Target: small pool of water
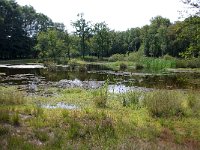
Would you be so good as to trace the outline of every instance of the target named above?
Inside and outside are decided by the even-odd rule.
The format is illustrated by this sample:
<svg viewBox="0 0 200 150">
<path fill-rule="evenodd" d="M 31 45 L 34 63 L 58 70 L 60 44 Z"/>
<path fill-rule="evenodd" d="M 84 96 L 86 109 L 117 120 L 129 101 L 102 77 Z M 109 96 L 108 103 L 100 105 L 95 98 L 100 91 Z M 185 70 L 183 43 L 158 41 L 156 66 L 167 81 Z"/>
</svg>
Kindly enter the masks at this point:
<svg viewBox="0 0 200 150">
<path fill-rule="evenodd" d="M 42 108 L 53 109 L 59 108 L 63 109 L 67 109 L 72 110 L 78 109 L 78 107 L 76 105 L 63 103 L 64 102 L 60 102 L 55 105 L 45 104 L 41 105 Z"/>
<path fill-rule="evenodd" d="M 108 88 L 109 93 L 122 94 L 122 93 L 131 92 L 146 92 L 154 90 L 151 88 L 140 87 L 134 86 L 127 86 L 123 84 L 119 84 L 121 85 L 109 85 Z"/>
</svg>

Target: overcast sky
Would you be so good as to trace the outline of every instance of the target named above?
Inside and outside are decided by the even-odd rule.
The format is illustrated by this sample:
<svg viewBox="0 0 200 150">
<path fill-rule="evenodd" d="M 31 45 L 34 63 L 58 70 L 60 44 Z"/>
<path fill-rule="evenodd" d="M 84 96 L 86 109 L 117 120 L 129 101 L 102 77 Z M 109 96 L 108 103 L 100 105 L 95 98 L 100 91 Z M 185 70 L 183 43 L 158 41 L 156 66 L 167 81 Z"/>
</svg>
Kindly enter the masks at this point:
<svg viewBox="0 0 200 150">
<path fill-rule="evenodd" d="M 119 31 L 127 30 L 129 28 L 137 27 L 141 27 L 147 24 L 149 24 L 149 20 L 153 17 L 160 15 L 164 17 L 169 18 L 172 22 L 177 21 L 180 16 L 178 12 L 183 6 L 180 0 L 15 0 L 21 5 L 30 5 L 34 7 L 36 11 L 44 14 L 51 18 L 55 22 L 59 22 L 64 23 L 69 31 L 72 31 L 73 29 L 70 22 L 77 20 L 77 13 L 84 13 L 84 17 L 89 21 L 92 21 L 93 23 L 105 21 L 111 29 Z"/>
</svg>

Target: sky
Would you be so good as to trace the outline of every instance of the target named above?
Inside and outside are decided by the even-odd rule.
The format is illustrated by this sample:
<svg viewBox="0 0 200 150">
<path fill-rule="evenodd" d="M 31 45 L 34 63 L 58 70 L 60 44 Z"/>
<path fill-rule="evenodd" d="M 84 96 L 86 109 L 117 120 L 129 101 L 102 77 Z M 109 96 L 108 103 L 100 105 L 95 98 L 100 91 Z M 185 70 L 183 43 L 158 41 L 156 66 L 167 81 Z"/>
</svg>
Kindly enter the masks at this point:
<svg viewBox="0 0 200 150">
<path fill-rule="evenodd" d="M 130 28 L 141 27 L 150 23 L 150 18 L 160 15 L 171 20 L 171 22 L 177 21 L 180 16 L 178 11 L 183 9 L 183 4 L 178 0 L 16 0 L 17 3 L 21 5 L 29 5 L 33 6 L 38 13 L 42 13 L 46 15 L 50 18 L 55 22 L 64 23 L 68 31 L 73 31 L 73 27 L 71 26 L 71 22 L 76 21 L 78 13 L 84 13 L 84 17 L 87 21 L 91 21 L 93 23 L 101 22 L 105 21 L 108 25 L 108 27 L 117 31 L 124 31 Z"/>
</svg>

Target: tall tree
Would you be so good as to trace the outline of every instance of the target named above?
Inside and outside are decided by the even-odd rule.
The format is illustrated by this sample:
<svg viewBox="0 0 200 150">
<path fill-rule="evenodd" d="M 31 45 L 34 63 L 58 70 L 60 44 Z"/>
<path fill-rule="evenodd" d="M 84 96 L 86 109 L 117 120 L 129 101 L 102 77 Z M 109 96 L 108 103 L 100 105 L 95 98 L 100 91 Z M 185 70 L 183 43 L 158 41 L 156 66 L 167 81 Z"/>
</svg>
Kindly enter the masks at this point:
<svg viewBox="0 0 200 150">
<path fill-rule="evenodd" d="M 90 22 L 88 22 L 82 17 L 84 16 L 83 13 L 76 15 L 79 17 L 77 21 L 73 22 L 72 21 L 72 26 L 74 27 L 76 31 L 74 32 L 76 36 L 77 34 L 80 39 L 80 51 L 82 55 L 83 59 L 85 57 L 87 44 L 86 45 L 86 41 L 91 37 L 91 31 Z"/>
<path fill-rule="evenodd" d="M 148 29 L 147 33 L 145 35 L 144 47 L 146 56 L 148 56 L 157 57 L 162 56 L 167 53 L 168 44 L 167 29 L 170 25 L 171 24 L 169 19 L 161 17 L 162 16 L 157 16 L 151 20 L 151 24 Z"/>
<path fill-rule="evenodd" d="M 102 23 L 96 23 L 94 26 L 94 31 L 93 42 L 93 46 L 98 57 L 98 59 L 101 55 L 101 57 L 106 56 L 107 56 L 109 51 L 110 45 L 110 39 L 109 28 L 108 28 L 106 23 L 104 22 L 100 22 Z"/>
</svg>

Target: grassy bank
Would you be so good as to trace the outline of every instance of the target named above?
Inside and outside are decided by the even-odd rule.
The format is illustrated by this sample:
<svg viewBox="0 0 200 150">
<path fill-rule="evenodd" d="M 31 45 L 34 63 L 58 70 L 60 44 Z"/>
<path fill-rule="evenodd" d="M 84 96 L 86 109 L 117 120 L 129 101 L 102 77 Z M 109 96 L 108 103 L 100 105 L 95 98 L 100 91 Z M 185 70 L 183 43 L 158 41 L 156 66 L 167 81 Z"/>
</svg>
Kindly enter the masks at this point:
<svg viewBox="0 0 200 150">
<path fill-rule="evenodd" d="M 58 93 L 53 96 L 46 97 L 46 96 L 27 95 L 27 93 L 21 92 L 14 87 L 0 87 L 0 144 L 3 149 L 198 149 L 200 145 L 200 123 L 199 119 L 200 115 L 200 95 L 193 91 L 182 92 L 180 91 L 166 91 L 161 90 L 144 93 L 132 92 L 124 94 L 109 94 L 105 87 L 97 90 L 71 89 L 59 89 L 55 88 L 49 89 L 49 92 Z M 68 110 L 60 108 L 52 109 L 40 107 L 44 104 L 49 104 L 54 105 L 60 102 L 67 104 L 77 105 L 77 109 Z"/>
</svg>

